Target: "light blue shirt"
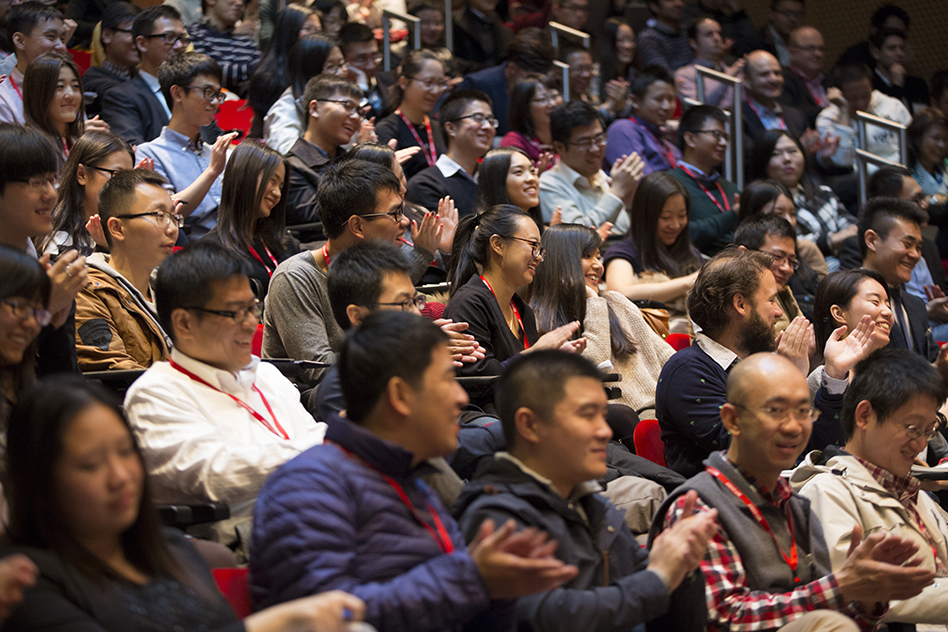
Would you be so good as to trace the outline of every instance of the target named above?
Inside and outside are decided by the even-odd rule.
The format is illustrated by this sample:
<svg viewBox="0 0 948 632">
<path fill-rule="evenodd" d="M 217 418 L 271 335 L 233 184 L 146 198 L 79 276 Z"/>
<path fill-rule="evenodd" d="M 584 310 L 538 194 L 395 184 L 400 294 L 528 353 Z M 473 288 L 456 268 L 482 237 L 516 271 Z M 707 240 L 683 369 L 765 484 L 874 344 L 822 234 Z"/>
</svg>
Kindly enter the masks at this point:
<svg viewBox="0 0 948 632">
<path fill-rule="evenodd" d="M 11 54 L 6 57 L 0 61 L 0 74 L 4 75 L 8 75 L 11 73 L 17 62 L 17 58 L 15 54 Z"/>
<path fill-rule="evenodd" d="M 136 150 L 136 161 L 146 158 L 154 159 L 154 170 L 166 178 L 170 184 L 169 190 L 172 194 L 182 191 L 192 184 L 210 165 L 211 157 L 211 148 L 199 141 L 197 145 L 184 135 L 165 126 L 156 140 L 139 145 Z M 188 200 L 190 213 L 185 220 L 190 229 L 189 240 L 194 241 L 201 237 L 217 224 L 217 212 L 221 199 L 221 177 L 217 177 L 205 196 L 195 208 L 195 200 Z"/>
<path fill-rule="evenodd" d="M 158 78 L 150 74 L 143 71 L 139 71 L 140 76 L 146 84 L 156 96 L 159 102 L 167 114 L 169 120 L 170 120 L 172 113 L 161 90 Z"/>
</svg>

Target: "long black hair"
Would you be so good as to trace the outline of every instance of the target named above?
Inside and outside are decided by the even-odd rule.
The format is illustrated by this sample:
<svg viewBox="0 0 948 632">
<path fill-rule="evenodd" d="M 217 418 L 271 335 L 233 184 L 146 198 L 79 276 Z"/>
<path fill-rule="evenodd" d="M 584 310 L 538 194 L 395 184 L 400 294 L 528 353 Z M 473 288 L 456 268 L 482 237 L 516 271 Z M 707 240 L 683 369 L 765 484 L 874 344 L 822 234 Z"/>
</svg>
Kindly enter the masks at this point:
<svg viewBox="0 0 948 632">
<path fill-rule="evenodd" d="M 754 180 L 746 185 L 740 194 L 740 208 L 738 212 L 739 223 L 748 218 L 763 212 L 763 208 L 776 200 L 782 195 L 788 198 L 792 204 L 793 198 L 788 189 L 781 183 L 771 180 Z"/>
<path fill-rule="evenodd" d="M 684 185 L 666 171 L 657 171 L 648 175 L 640 182 L 633 199 L 630 211 L 631 219 L 629 231 L 625 238 L 633 243 L 644 270 L 663 273 L 672 278 L 679 278 L 697 270 L 701 265 L 701 259 L 692 246 L 688 225 L 684 228 L 672 246 L 666 246 L 657 238 L 657 228 L 660 215 L 667 200 L 675 195 L 682 195 L 690 218 L 690 197 Z"/>
<path fill-rule="evenodd" d="M 516 153 L 522 154 L 532 164 L 528 156 L 522 149 L 514 147 L 500 147 L 489 151 L 484 157 L 481 164 L 478 168 L 478 182 L 476 190 L 475 207 L 478 213 L 497 205 L 512 205 L 507 189 L 506 182 L 512 157 Z M 525 211 L 534 219 L 542 231 L 542 218 L 539 205 Z"/>
<path fill-rule="evenodd" d="M 812 198 L 819 189 L 819 185 L 810 172 L 810 163 L 803 145 L 795 135 L 787 130 L 777 129 L 767 131 L 761 141 L 756 144 L 752 152 L 749 167 L 750 180 L 764 180 L 769 179 L 767 168 L 777 144 L 782 137 L 790 139 L 798 148 L 804 160 L 804 167 L 799 184 L 803 187 L 804 195 L 807 199 Z"/>
<path fill-rule="evenodd" d="M 601 247 L 602 241 L 595 229 L 577 224 L 557 224 L 544 231 L 541 241 L 546 250 L 542 264 L 538 266 L 534 280 L 527 288 L 527 298 L 536 318 L 538 331 L 541 335 L 574 321 L 585 322 L 587 301 L 586 288 L 582 260 L 592 255 Z M 616 357 L 633 354 L 636 350 L 635 343 L 623 329 L 609 302 L 609 324 L 612 355 Z"/>
<path fill-rule="evenodd" d="M 451 284 L 449 297 L 453 296 L 459 287 L 468 281 L 470 277 L 479 272 L 483 274 L 489 264 L 490 254 L 490 238 L 494 235 L 508 237 L 517 232 L 523 220 L 534 220 L 518 206 L 503 204 L 492 207 L 481 213 L 466 216 L 459 221 L 452 246 L 453 255 L 448 273 L 448 279 Z"/>
<path fill-rule="evenodd" d="M 338 46 L 334 41 L 325 35 L 317 34 L 310 34 L 298 40 L 290 49 L 287 70 L 287 82 L 292 91 L 294 98 L 299 99 L 303 94 L 309 79 L 322 73 L 326 62 L 333 49 Z"/>
</svg>

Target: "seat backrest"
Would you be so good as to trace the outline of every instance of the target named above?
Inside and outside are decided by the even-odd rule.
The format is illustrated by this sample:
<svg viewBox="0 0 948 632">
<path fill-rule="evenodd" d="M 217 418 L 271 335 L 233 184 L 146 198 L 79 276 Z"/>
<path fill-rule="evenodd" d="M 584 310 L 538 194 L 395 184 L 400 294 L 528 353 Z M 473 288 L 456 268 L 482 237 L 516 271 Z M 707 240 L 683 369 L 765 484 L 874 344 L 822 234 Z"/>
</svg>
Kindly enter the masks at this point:
<svg viewBox="0 0 948 632">
<path fill-rule="evenodd" d="M 216 582 L 220 591 L 228 601 L 239 618 L 243 619 L 253 613 L 249 589 L 248 570 L 245 566 L 241 568 L 218 568 L 212 570 Z"/>
<path fill-rule="evenodd" d="M 646 419 L 639 422 L 635 427 L 633 435 L 633 441 L 636 453 L 638 455 L 664 467 L 666 466 L 664 454 L 664 445 L 660 435 L 661 431 L 657 420 L 653 419 Z"/>
<path fill-rule="evenodd" d="M 253 337 L 252 342 L 252 354 L 258 357 L 262 357 L 262 344 L 264 325 L 261 323 L 259 323 Z"/>
<path fill-rule="evenodd" d="M 691 344 L 691 339 L 688 334 L 676 333 L 671 333 L 664 340 L 677 351 L 679 351 L 690 346 Z"/>
</svg>

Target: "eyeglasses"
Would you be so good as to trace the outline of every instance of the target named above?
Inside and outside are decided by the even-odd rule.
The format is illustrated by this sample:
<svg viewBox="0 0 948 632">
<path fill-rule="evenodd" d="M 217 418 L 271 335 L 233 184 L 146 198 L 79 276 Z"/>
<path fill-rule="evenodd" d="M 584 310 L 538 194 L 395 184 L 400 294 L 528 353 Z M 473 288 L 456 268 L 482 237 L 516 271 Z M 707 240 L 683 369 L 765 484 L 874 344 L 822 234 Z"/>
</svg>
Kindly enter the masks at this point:
<svg viewBox="0 0 948 632">
<path fill-rule="evenodd" d="M 173 45 L 180 41 L 185 46 L 191 45 L 191 37 L 186 33 L 178 33 L 171 31 L 165 33 L 146 35 L 142 36 L 148 39 L 161 38 L 166 45 Z"/>
<path fill-rule="evenodd" d="M 132 29 L 113 28 L 109 30 L 111 30 L 114 32 L 126 33 L 130 34 L 132 33 Z"/>
<path fill-rule="evenodd" d="M 50 323 L 52 316 L 51 312 L 45 309 L 37 308 L 26 302 L 22 302 L 14 298 L 4 298 L 1 302 L 9 307 L 14 317 L 21 321 L 25 321 L 34 318 L 39 326 L 44 327 Z"/>
<path fill-rule="evenodd" d="M 934 427 L 928 431 L 924 431 L 921 427 L 913 425 L 909 425 L 904 427 L 906 435 L 912 439 L 917 439 L 923 436 L 925 437 L 926 442 L 930 441 L 938 434 L 938 430 Z"/>
<path fill-rule="evenodd" d="M 249 316 L 253 315 L 258 322 L 262 316 L 263 306 L 259 300 L 255 299 L 253 305 L 242 307 L 236 310 L 217 310 L 200 307 L 190 307 L 186 309 L 207 313 L 223 317 L 232 319 L 239 324 L 246 322 Z"/>
<path fill-rule="evenodd" d="M 789 266 L 795 271 L 799 268 L 800 262 L 795 256 L 785 255 L 778 255 L 774 253 L 757 249 L 756 251 L 769 255 L 773 263 L 777 265 L 778 267 Z"/>
<path fill-rule="evenodd" d="M 816 52 L 825 53 L 826 49 L 825 46 L 819 46 L 813 45 L 807 46 L 791 45 L 789 46 L 809 54 L 812 54 Z"/>
<path fill-rule="evenodd" d="M 361 104 L 349 99 L 336 100 L 332 99 L 316 99 L 317 102 L 327 102 L 339 104 L 344 108 L 349 116 L 357 115 L 361 118 L 364 118 L 364 111 Z"/>
<path fill-rule="evenodd" d="M 489 116 L 482 113 L 476 113 L 474 114 L 462 116 L 454 119 L 455 122 L 466 119 L 472 119 L 476 125 L 481 126 L 485 123 L 487 123 L 492 127 L 496 129 L 499 125 L 499 120 L 491 116 Z"/>
<path fill-rule="evenodd" d="M 368 64 L 372 63 L 376 65 L 382 62 L 383 58 L 381 54 L 375 53 L 377 54 L 365 54 L 357 56 L 346 62 L 354 65 L 363 64 Z"/>
<path fill-rule="evenodd" d="M 577 142 L 567 142 L 566 145 L 571 145 L 576 146 L 579 150 L 584 152 L 591 150 L 594 146 L 603 147 L 607 145 L 607 137 L 605 133 L 601 133 L 591 138 L 587 138 Z"/>
<path fill-rule="evenodd" d="M 554 105 L 561 101 L 561 95 L 557 90 L 547 92 L 545 96 L 534 96 L 531 100 L 531 102 L 539 105 Z"/>
<path fill-rule="evenodd" d="M 505 238 L 523 242 L 531 246 L 533 259 L 542 259 L 546 253 L 546 248 L 541 246 L 540 243 L 532 240 L 511 236 L 506 236 Z"/>
<path fill-rule="evenodd" d="M 372 213 L 363 215 L 360 217 L 365 218 L 388 217 L 392 219 L 397 223 L 401 221 L 404 216 L 404 203 L 397 208 L 391 211 L 384 213 Z"/>
<path fill-rule="evenodd" d="M 92 169 L 98 171 L 108 174 L 110 178 L 120 171 L 120 169 L 110 169 L 91 165 L 84 163 L 80 163 L 88 169 Z"/>
<path fill-rule="evenodd" d="M 184 224 L 184 219 L 182 215 L 175 213 L 169 213 L 165 211 L 154 211 L 150 212 L 137 214 L 126 214 L 114 216 L 118 219 L 128 219 L 153 216 L 156 218 L 155 223 L 161 228 L 166 228 L 169 222 L 173 221 L 178 228 L 183 228 Z"/>
<path fill-rule="evenodd" d="M 424 309 L 427 303 L 427 299 L 425 295 L 417 294 L 414 296 L 406 299 L 400 302 L 395 302 L 375 303 L 367 305 L 368 307 L 383 306 L 396 306 L 400 307 L 402 311 L 408 311 L 412 304 L 420 311 Z"/>
<path fill-rule="evenodd" d="M 345 61 L 337 65 L 324 65 L 322 70 L 322 74 L 340 75 L 348 72 L 348 65 Z"/>
<path fill-rule="evenodd" d="M 450 85 L 450 81 L 444 78 L 438 79 L 430 78 L 432 79 L 421 79 L 411 76 L 406 76 L 407 79 L 415 81 L 423 86 L 426 90 L 431 91 L 436 90 L 441 91 L 446 90 Z"/>
<path fill-rule="evenodd" d="M 758 409 L 755 411 L 761 413 L 770 419 L 777 422 L 785 422 L 792 416 L 794 420 L 801 422 L 812 422 L 820 416 L 820 411 L 808 405 L 794 407 L 774 405 L 768 405 Z M 754 410 L 745 405 L 737 403 L 732 403 L 733 406 L 746 409 L 755 412 Z"/>
<path fill-rule="evenodd" d="M 219 104 L 223 103 L 226 97 L 224 92 L 211 86 L 187 86 L 186 90 L 199 90 L 201 95 L 207 102 Z"/>
<path fill-rule="evenodd" d="M 47 186 L 51 186 L 54 190 L 58 188 L 58 175 L 50 173 L 43 176 L 34 176 L 28 179 L 17 179 L 13 181 L 26 184 L 34 191 L 40 190 Z"/>
<path fill-rule="evenodd" d="M 717 143 L 723 140 L 727 142 L 730 140 L 730 136 L 728 133 L 720 131 L 721 130 L 699 130 L 694 133 L 699 134 L 708 134 L 712 136 Z"/>
</svg>

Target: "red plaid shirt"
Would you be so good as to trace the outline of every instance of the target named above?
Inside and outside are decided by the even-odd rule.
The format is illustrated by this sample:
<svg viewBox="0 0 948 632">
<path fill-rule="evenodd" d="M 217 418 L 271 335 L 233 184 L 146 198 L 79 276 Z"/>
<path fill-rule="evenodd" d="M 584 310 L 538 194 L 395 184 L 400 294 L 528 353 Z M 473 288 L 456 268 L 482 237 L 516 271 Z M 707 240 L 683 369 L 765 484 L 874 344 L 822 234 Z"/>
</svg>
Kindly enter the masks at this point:
<svg viewBox="0 0 948 632">
<path fill-rule="evenodd" d="M 876 629 L 887 608 L 883 607 L 868 615 L 854 603 L 845 603 L 835 577 L 829 575 L 785 593 L 773 593 L 751 590 L 747 585 L 745 567 L 736 547 L 723 529 L 719 526 L 700 565 L 706 579 L 706 597 L 709 614 L 708 632 L 760 632 L 778 629 L 809 612 L 820 609 L 838 610 L 855 620 L 862 630 L 869 631 Z M 781 477 L 772 493 L 762 489 L 746 473 L 740 471 L 767 501 L 782 509 L 792 495 L 790 485 Z M 669 527 L 682 518 L 682 506 L 685 500 L 683 495 L 672 507 L 665 519 L 665 528 Z M 696 511 L 709 511 L 709 507 L 699 498 L 695 506 Z"/>
</svg>

